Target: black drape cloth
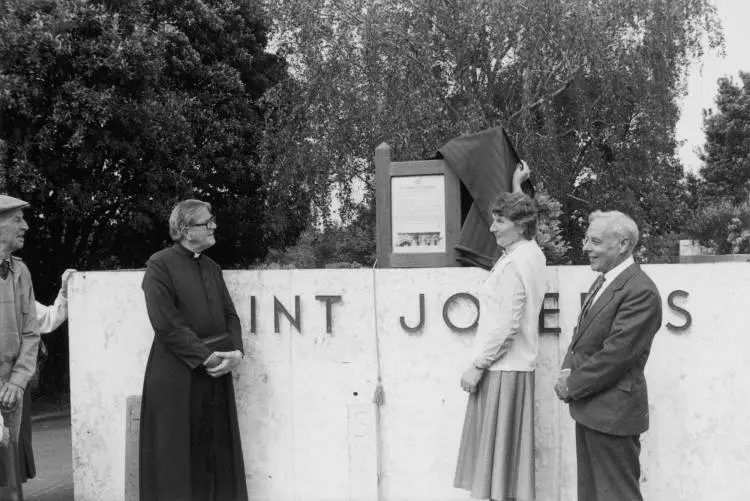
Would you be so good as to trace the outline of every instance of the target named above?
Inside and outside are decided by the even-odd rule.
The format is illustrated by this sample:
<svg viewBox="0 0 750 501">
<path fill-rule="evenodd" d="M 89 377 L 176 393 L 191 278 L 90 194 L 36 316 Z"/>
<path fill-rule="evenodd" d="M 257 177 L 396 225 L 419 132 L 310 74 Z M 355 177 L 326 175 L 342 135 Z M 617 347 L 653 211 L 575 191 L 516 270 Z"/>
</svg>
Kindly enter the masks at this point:
<svg viewBox="0 0 750 501">
<path fill-rule="evenodd" d="M 458 137 L 450 140 L 438 150 L 438 155 L 444 159 L 447 165 L 457 176 L 469 192 L 472 202 L 463 222 L 458 242 L 456 246 L 458 261 L 462 264 L 490 269 L 501 253 L 496 243 L 495 238 L 489 231 L 492 221 L 490 210 L 492 203 L 500 193 L 511 191 L 514 170 L 520 159 L 502 127 L 495 127 L 477 133 Z M 528 180 L 522 187 L 525 193 L 533 196 L 533 185 Z"/>
</svg>

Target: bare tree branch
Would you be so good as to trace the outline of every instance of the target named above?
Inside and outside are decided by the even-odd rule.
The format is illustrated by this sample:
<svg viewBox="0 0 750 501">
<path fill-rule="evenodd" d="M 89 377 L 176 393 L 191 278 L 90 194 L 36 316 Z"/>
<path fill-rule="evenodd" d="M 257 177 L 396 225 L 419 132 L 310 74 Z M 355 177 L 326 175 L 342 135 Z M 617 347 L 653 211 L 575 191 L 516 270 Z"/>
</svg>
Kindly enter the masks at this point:
<svg viewBox="0 0 750 501">
<path fill-rule="evenodd" d="M 547 101 L 559 95 L 566 90 L 573 81 L 582 67 L 580 66 L 574 70 L 569 78 L 558 89 L 551 93 L 538 99 L 529 105 L 524 106 L 509 117 L 508 121 L 512 121 L 518 116 L 525 111 L 529 111 L 537 107 Z"/>
</svg>

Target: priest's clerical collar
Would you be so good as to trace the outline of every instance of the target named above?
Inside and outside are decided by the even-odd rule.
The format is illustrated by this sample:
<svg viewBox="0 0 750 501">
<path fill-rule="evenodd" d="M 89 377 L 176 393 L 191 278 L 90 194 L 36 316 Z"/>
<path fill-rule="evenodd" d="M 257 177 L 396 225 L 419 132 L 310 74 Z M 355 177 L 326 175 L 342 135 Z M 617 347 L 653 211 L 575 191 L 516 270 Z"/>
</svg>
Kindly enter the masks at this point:
<svg viewBox="0 0 750 501">
<path fill-rule="evenodd" d="M 196 252 L 186 247 L 181 242 L 177 242 L 175 245 L 179 247 L 186 255 L 190 255 L 193 259 L 197 260 L 201 258 L 201 254 L 200 252 Z"/>
</svg>

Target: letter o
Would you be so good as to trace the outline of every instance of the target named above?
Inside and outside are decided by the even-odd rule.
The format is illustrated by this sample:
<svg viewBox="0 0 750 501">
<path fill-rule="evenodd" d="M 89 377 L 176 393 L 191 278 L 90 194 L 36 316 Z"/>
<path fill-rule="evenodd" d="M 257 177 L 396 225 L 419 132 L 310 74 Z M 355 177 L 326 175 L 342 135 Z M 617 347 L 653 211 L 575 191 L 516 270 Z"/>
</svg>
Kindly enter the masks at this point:
<svg viewBox="0 0 750 501">
<path fill-rule="evenodd" d="M 477 327 L 480 314 L 480 305 L 478 299 L 474 296 L 468 293 L 462 293 L 464 292 L 454 294 L 445 301 L 442 312 L 443 319 L 448 327 L 460 333 L 464 333 L 472 330 Z M 461 298 L 470 300 L 475 305 L 477 312 L 476 318 L 472 324 L 467 327 L 460 327 L 453 324 L 448 315 L 448 308 L 451 303 Z"/>
</svg>

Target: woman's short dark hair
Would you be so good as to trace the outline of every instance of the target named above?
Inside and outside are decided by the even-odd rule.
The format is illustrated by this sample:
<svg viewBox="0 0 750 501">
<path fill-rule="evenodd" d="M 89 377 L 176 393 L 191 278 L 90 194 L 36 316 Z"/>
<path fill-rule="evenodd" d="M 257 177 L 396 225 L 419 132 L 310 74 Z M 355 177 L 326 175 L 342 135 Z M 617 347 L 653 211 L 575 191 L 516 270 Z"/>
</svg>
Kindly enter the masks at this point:
<svg viewBox="0 0 750 501">
<path fill-rule="evenodd" d="M 528 240 L 534 239 L 537 229 L 537 211 L 533 199 L 524 193 L 501 193 L 494 202 L 491 208 L 491 213 L 498 217 L 504 217 L 523 228 L 523 236 Z"/>
</svg>

